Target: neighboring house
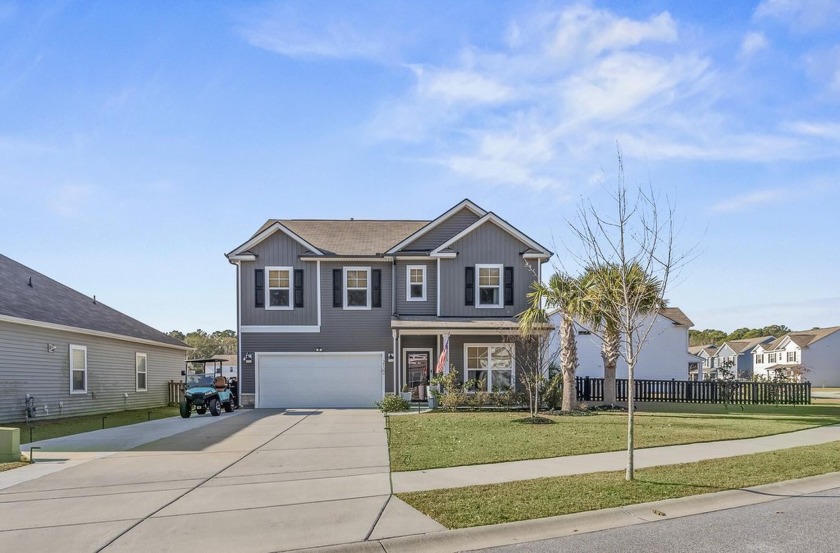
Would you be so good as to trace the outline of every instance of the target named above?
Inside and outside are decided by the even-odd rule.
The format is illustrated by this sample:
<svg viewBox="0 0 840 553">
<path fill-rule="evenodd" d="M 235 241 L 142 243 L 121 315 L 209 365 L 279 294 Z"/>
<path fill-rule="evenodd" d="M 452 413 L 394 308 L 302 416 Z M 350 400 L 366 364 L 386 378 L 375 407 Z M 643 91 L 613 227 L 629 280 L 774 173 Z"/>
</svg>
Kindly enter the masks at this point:
<svg viewBox="0 0 840 553">
<path fill-rule="evenodd" d="M 527 308 L 527 293 L 552 253 L 495 214 L 464 200 L 432 221 L 381 220 L 269 220 L 249 239 L 226 256 L 237 268 L 238 325 L 242 403 L 263 407 L 369 407 L 384 395 L 408 387 L 419 400 L 442 352 L 446 369 L 453 365 L 461 378 L 484 378 L 491 389 L 516 384 L 516 357 L 521 353 L 504 346 L 502 334 L 517 332 L 516 316 Z"/>
<path fill-rule="evenodd" d="M 189 346 L 0 254 L 0 421 L 17 421 L 26 419 L 27 396 L 31 397 L 35 417 L 91 414 L 131 408 L 141 408 L 165 405 L 168 401 L 168 381 L 179 378 Z"/>
<path fill-rule="evenodd" d="M 754 360 L 754 375 L 772 379 L 778 370 L 785 373 L 795 372 L 802 366 L 807 370 L 802 376 L 802 380 L 810 381 L 814 386 L 840 387 L 840 326 L 789 333 L 771 342 L 757 345 L 752 352 Z"/>
<path fill-rule="evenodd" d="M 688 347 L 688 354 L 700 358 L 700 374 L 696 375 L 696 378 L 690 378 L 693 380 L 707 380 L 711 378 L 715 365 L 717 346 L 711 344 L 707 345 L 695 346 Z"/>
<path fill-rule="evenodd" d="M 635 379 L 671 379 L 686 380 L 691 364 L 699 361 L 688 353 L 688 331 L 693 324 L 679 308 L 665 308 L 660 311 L 654 321 L 636 365 Z M 587 327 L 576 321 L 575 327 L 579 365 L 576 372 L 576 376 L 601 378 L 604 374 L 604 367 L 601 355 L 602 340 Z M 558 358 L 560 343 L 555 332 L 550 343 L 549 356 L 559 366 Z M 627 378 L 627 363 L 620 356 L 616 369 L 616 378 Z M 557 328 L 560 323 L 560 312 L 555 310 L 549 313 L 550 322 Z"/>
<path fill-rule="evenodd" d="M 714 379 L 718 377 L 718 369 L 730 365 L 732 373 L 739 379 L 750 379 L 753 375 L 753 351 L 756 346 L 774 341 L 776 339 L 773 335 L 754 338 L 728 341 L 715 351 L 713 365 L 714 369 L 710 375 L 710 378 Z"/>
</svg>

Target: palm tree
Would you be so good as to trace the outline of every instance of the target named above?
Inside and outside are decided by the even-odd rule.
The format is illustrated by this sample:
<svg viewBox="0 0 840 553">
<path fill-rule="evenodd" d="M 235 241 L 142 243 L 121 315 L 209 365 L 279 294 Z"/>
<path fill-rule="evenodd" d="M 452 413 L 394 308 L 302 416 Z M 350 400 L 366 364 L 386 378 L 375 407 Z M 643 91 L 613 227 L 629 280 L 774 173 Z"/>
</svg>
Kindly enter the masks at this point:
<svg viewBox="0 0 840 553">
<path fill-rule="evenodd" d="M 601 354 L 604 366 L 604 403 L 610 405 L 616 404 L 616 367 L 618 358 L 621 354 L 621 320 L 626 300 L 635 307 L 634 312 L 645 315 L 655 313 L 666 306 L 667 302 L 661 297 L 662 288 L 659 280 L 648 274 L 637 264 L 632 264 L 623 271 L 614 263 L 587 267 L 581 279 L 581 287 L 585 295 L 584 301 L 580 302 L 581 310 L 578 315 L 582 321 L 602 336 Z"/>
<path fill-rule="evenodd" d="M 545 309 L 560 308 L 560 365 L 563 377 L 563 396 L 561 410 L 567 412 L 574 410 L 577 404 L 577 396 L 575 374 L 578 364 L 577 350 L 573 323 L 575 315 L 582 309 L 583 296 L 581 292 L 580 282 L 572 276 L 558 272 L 551 276 L 548 283 L 533 282 L 532 291 L 528 294 L 529 308 L 520 315 L 520 329 L 526 334 L 531 332 L 536 325 L 548 323 Z"/>
</svg>

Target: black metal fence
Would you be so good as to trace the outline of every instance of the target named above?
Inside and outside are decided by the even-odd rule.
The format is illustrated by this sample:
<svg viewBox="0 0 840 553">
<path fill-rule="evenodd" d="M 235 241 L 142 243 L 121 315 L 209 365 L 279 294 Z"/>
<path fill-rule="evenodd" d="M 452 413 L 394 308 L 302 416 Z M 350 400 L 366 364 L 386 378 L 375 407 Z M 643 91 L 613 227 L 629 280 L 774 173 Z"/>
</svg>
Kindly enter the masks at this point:
<svg viewBox="0 0 840 553">
<path fill-rule="evenodd" d="M 634 380 L 634 395 L 637 402 L 729 403 L 734 404 L 811 404 L 811 386 L 809 382 L 801 383 L 784 383 L 741 381 L 693 381 L 671 380 Z M 604 401 L 604 378 L 576 377 L 578 401 Z M 628 379 L 616 379 L 616 401 L 627 401 L 628 391 Z"/>
</svg>

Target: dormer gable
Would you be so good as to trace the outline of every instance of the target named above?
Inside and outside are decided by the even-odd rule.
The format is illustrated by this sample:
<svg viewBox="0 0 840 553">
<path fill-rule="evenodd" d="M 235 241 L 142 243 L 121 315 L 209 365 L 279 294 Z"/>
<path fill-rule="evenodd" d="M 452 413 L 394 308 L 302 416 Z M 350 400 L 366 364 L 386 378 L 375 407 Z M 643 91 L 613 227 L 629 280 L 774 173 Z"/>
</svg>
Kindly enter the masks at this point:
<svg viewBox="0 0 840 553">
<path fill-rule="evenodd" d="M 388 250 L 386 254 L 415 253 L 426 253 L 437 247 L 452 236 L 460 232 L 488 213 L 468 199 L 464 199 L 441 215 L 405 238 Z"/>
</svg>

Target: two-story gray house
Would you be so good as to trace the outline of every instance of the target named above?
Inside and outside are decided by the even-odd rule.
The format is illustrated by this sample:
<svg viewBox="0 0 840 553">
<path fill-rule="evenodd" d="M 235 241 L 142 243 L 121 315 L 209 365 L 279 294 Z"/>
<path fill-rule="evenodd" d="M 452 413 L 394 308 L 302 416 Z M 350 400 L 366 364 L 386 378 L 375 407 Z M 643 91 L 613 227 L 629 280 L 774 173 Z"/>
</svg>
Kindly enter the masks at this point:
<svg viewBox="0 0 840 553">
<path fill-rule="evenodd" d="M 425 385 L 439 363 L 446 370 L 453 365 L 461 377 L 482 379 L 490 389 L 516 385 L 516 352 L 504 344 L 503 334 L 517 332 L 516 316 L 527 308 L 527 293 L 552 253 L 495 214 L 466 199 L 433 220 L 269 220 L 252 237 L 226 255 L 237 268 L 238 327 L 242 403 L 259 407 L 369 407 L 385 395 L 407 388 L 422 400 Z"/>
</svg>

